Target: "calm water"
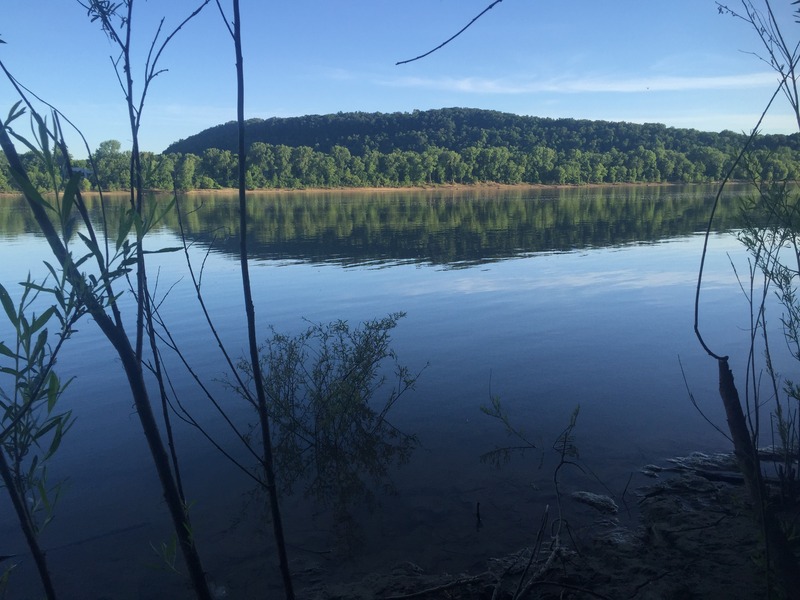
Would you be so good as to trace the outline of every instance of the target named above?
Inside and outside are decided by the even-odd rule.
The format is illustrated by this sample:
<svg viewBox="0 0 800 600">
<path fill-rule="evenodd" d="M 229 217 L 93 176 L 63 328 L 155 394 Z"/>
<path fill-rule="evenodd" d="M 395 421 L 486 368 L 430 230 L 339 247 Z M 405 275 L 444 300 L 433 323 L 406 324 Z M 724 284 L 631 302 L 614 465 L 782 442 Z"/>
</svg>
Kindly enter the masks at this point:
<svg viewBox="0 0 800 600">
<path fill-rule="evenodd" d="M 632 473 L 645 464 L 692 451 L 726 449 L 725 441 L 690 407 L 679 359 L 694 395 L 712 419 L 724 424 L 716 390 L 716 363 L 702 353 L 692 331 L 694 287 L 713 188 L 643 187 L 614 189 L 393 194 L 292 194 L 252 197 L 254 296 L 263 339 L 270 325 L 285 333 L 300 333 L 308 323 L 343 319 L 358 322 L 401 310 L 407 314 L 394 332 L 394 346 L 402 364 L 423 372 L 415 391 L 402 399 L 390 416 L 394 424 L 421 441 L 409 464 L 391 473 L 396 495 L 378 495 L 379 507 L 371 512 L 353 509 L 359 533 L 346 544 L 328 511 L 298 494 L 284 501 L 291 560 L 300 587 L 319 581 L 356 577 L 409 559 L 428 570 L 480 569 L 488 557 L 514 551 L 532 540 L 544 506 L 554 501 L 551 446 L 578 404 L 581 408 L 575 437 L 583 460 L 619 499 Z M 156 481 L 120 367 L 92 322 L 85 320 L 60 361 L 60 373 L 77 376 L 64 400 L 78 418 L 51 468 L 51 477 L 69 477 L 55 520 L 43 535 L 57 586 L 75 598 L 155 598 L 184 595 L 181 580 L 161 569 L 152 547 L 171 537 Z M 259 520 L 259 498 L 249 494 L 249 482 L 226 462 L 193 430 L 178 423 L 179 444 L 200 549 L 210 574 L 235 597 L 251 597 L 276 585 L 276 558 Z M 235 357 L 245 354 L 244 322 L 235 251 L 238 245 L 235 198 L 197 195 L 184 199 L 185 225 L 196 265 L 205 259 L 204 290 L 213 318 Z M 727 195 L 712 243 L 703 295 L 702 324 L 707 340 L 739 368 L 744 360 L 746 307 L 729 262 L 743 259 L 734 235 L 737 193 Z M 251 413 L 218 382 L 225 377 L 220 358 L 201 318 L 180 254 L 154 255 L 151 280 L 158 274 L 163 314 L 197 370 L 229 405 L 237 423 L 251 422 Z M 6 285 L 40 272 L 47 253 L 21 203 L 5 198 L 0 206 L 0 280 Z M 542 448 L 497 470 L 480 461 L 480 455 L 510 441 L 499 422 L 480 413 L 491 393 L 499 396 L 512 421 Z M 34 573 L 5 496 L 0 502 L 0 554 L 21 554 L 11 587 L 14 599 L 38 595 Z M 241 455 L 195 386 L 176 367 L 172 382 L 194 412 L 231 452 Z M 169 217 L 149 242 L 151 248 L 176 246 L 177 221 Z M 576 472 L 565 474 L 565 487 L 608 493 L 595 481 Z M 569 504 L 576 523 L 589 517 L 580 506 Z M 480 502 L 484 527 L 475 529 L 475 503 Z M 631 487 L 647 481 L 635 474 Z"/>
</svg>

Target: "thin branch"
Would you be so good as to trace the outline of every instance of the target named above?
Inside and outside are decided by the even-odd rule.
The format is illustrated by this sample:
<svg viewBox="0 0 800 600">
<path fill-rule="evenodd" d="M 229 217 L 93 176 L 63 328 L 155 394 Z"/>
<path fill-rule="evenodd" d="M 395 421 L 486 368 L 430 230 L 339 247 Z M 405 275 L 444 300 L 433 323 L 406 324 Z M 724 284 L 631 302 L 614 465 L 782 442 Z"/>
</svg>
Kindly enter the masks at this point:
<svg viewBox="0 0 800 600">
<path fill-rule="evenodd" d="M 732 443 L 733 441 L 731 437 L 711 420 L 699 406 L 689 386 L 684 368 L 679 356 L 678 358 L 680 368 L 685 386 L 691 403 L 704 420 L 723 436 Z"/>
<path fill-rule="evenodd" d="M 459 587 L 478 584 L 489 578 L 495 579 L 495 575 L 488 571 L 474 576 L 461 578 L 437 586 L 414 592 L 399 595 L 387 596 L 384 600 L 407 600 L 424 597 L 436 593 Z"/>
<path fill-rule="evenodd" d="M 153 39 L 146 63 L 146 76 L 140 106 L 142 105 L 150 83 L 155 77 L 167 69 L 156 70 L 156 67 L 163 51 L 177 33 L 192 19 L 197 16 L 211 0 L 205 0 L 177 26 L 166 38 L 161 44 L 154 57 L 151 63 L 151 58 L 154 47 L 163 25 L 163 18 L 159 26 L 157 32 Z"/>
<path fill-rule="evenodd" d="M 215 0 L 216 4 L 218 8 L 223 21 L 228 31 L 231 36 L 231 38 L 235 38 L 234 32 L 230 22 L 229 21 L 219 0 Z"/>
<path fill-rule="evenodd" d="M 712 357 L 718 360 L 727 360 L 727 358 L 714 353 L 706 343 L 700 331 L 699 322 L 699 314 L 700 296 L 705 263 L 708 252 L 708 246 L 711 234 L 711 229 L 715 215 L 724 187 L 729 180 L 757 134 L 760 126 L 774 101 L 783 88 L 786 81 L 786 76 L 784 76 L 766 106 L 747 140 L 726 174 L 719 186 L 714 200 L 706 229 L 698 274 L 695 296 L 694 311 L 694 330 L 697 338 L 704 350 Z"/>
<path fill-rule="evenodd" d="M 224 449 L 221 445 L 191 414 L 183 405 L 180 400 L 180 396 L 176 391 L 170 377 L 166 373 L 166 379 L 168 383 L 177 407 L 167 398 L 169 407 L 177 417 L 185 423 L 197 429 L 212 445 L 216 449 L 234 465 L 257 484 L 263 487 L 263 482 L 229 452 Z M 240 436 L 239 436 L 245 447 L 250 450 L 249 444 Z M 261 459 L 251 451 L 260 465 Z M 208 396 L 209 392 L 201 385 L 204 391 Z M 238 435 L 240 434 L 234 427 L 234 432 Z M 192 372 L 191 374 L 197 379 L 196 375 Z"/>
<path fill-rule="evenodd" d="M 31 96 L 49 108 L 52 112 L 56 121 L 56 126 L 61 130 L 57 119 L 62 119 L 68 123 L 81 139 L 87 152 L 88 158 L 94 172 L 97 173 L 97 169 L 93 154 L 83 133 L 63 112 L 28 88 L 9 72 L 4 63 L 0 59 L 0 67 L 19 95 L 28 107 L 32 114 L 36 112 L 31 102 L 27 96 Z M 105 197 L 98 184 L 103 221 L 105 252 L 106 262 L 101 261 L 98 255 L 99 266 L 110 297 L 114 297 L 110 281 L 106 280 L 109 269 L 108 258 L 108 229 L 105 206 Z M 93 227 L 88 215 L 82 195 L 77 193 L 76 203 L 92 240 L 97 243 Z M 69 167 L 69 155 L 62 135 L 49 134 L 53 140 L 61 147 L 62 155 L 67 164 L 71 176 L 71 167 Z M 111 308 L 117 325 L 121 326 L 122 320 L 116 303 L 112 303 Z"/>
<path fill-rule="evenodd" d="M 426 57 L 442 48 L 459 36 L 485 14 L 496 5 L 504 0 L 495 0 L 465 26 L 455 34 L 445 41 L 429 51 L 410 59 L 400 61 L 395 63 L 396 66 L 416 61 Z"/>
<path fill-rule="evenodd" d="M 261 458 L 252 448 L 247 442 L 244 435 L 240 432 L 227 413 L 204 383 L 197 373 L 191 366 L 175 340 L 165 322 L 161 318 L 160 313 L 154 312 L 154 318 L 164 332 L 157 334 L 160 340 L 171 350 L 175 353 L 195 382 L 225 421 L 236 437 L 241 441 L 243 446 L 261 463 Z M 202 429 L 194 420 L 189 411 L 184 408 L 180 401 L 176 398 L 177 403 L 184 415 L 191 419 L 190 423 L 202 431 Z M 208 435 L 205 436 L 214 443 Z M 179 411 L 175 411 L 180 415 Z"/>
<path fill-rule="evenodd" d="M 177 188 L 174 188 L 174 195 L 176 203 L 176 212 L 178 221 L 178 225 L 186 263 L 190 275 L 197 299 L 207 324 L 221 352 L 226 363 L 230 369 L 237 383 L 247 395 L 249 401 L 254 402 L 252 396 L 246 390 L 246 386 L 240 375 L 236 366 L 221 338 L 208 310 L 201 292 L 201 282 L 203 274 L 205 262 L 204 258 L 199 275 L 196 275 L 189 252 L 189 247 L 187 243 L 184 223 L 181 211 L 180 200 Z M 206 253 L 206 259 L 212 248 L 209 247 Z"/>
</svg>

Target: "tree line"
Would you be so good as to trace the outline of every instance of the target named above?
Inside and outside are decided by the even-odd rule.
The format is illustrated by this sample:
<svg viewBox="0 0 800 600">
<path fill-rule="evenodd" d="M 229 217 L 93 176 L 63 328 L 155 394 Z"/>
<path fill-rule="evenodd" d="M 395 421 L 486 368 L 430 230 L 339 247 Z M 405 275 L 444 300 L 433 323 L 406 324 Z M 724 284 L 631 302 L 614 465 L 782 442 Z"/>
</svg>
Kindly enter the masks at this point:
<svg viewBox="0 0 800 600">
<path fill-rule="evenodd" d="M 246 183 L 248 189 L 278 189 L 422 186 L 440 184 L 502 183 L 507 184 L 698 183 L 721 180 L 729 171 L 737 151 L 744 145 L 745 137 L 731 132 L 709 133 L 650 124 L 642 125 L 568 119 L 552 120 L 465 109 L 388 114 L 358 113 L 249 121 Z M 228 123 L 174 144 L 162 154 L 141 153 L 146 189 L 212 189 L 236 187 L 238 156 L 228 146 Z M 758 137 L 752 149 L 732 173 L 734 179 L 786 180 L 800 177 L 799 136 L 768 135 Z M 94 153 L 94 168 L 86 161 L 73 161 L 91 174 L 84 183 L 86 189 L 123 190 L 128 185 L 130 154 L 116 140 L 102 142 Z M 53 187 L 34 154 L 21 155 L 34 184 L 43 190 Z M 12 190 L 6 161 L 0 159 L 0 191 Z"/>
</svg>

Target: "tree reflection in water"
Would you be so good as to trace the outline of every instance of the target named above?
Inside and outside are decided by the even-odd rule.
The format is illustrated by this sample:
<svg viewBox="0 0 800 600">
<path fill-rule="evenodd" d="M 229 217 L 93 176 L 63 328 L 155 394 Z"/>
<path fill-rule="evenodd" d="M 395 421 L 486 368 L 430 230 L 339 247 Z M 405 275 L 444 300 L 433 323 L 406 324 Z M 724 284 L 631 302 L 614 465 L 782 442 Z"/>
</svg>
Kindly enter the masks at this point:
<svg viewBox="0 0 800 600">
<path fill-rule="evenodd" d="M 341 319 L 324 325 L 313 323 L 302 334 L 291 336 L 275 332 L 262 348 L 261 359 L 268 397 L 276 469 L 281 492 L 289 496 L 301 485 L 305 494 L 331 510 L 337 534 L 349 544 L 358 539 L 359 531 L 353 509 L 359 505 L 374 506 L 377 491 L 391 492 L 390 467 L 407 463 L 417 443 L 416 437 L 400 431 L 389 422 L 388 415 L 395 403 L 415 385 L 420 373 L 413 373 L 399 363 L 391 344 L 391 333 L 404 313 L 393 313 L 384 318 L 367 321 L 354 328 Z M 252 380 L 252 369 L 244 360 L 240 366 Z"/>
</svg>

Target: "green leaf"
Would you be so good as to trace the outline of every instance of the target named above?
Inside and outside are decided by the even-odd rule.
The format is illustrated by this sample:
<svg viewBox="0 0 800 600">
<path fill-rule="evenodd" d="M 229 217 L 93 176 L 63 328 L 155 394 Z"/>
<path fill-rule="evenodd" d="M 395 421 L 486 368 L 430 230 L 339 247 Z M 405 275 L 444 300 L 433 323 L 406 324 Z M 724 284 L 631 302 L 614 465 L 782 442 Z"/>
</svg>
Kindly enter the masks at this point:
<svg viewBox="0 0 800 600">
<path fill-rule="evenodd" d="M 40 316 L 35 318 L 31 326 L 31 332 L 33 333 L 37 331 L 42 327 L 48 322 L 55 312 L 55 307 L 51 306 L 44 312 Z"/>
<path fill-rule="evenodd" d="M 146 236 L 155 224 L 157 218 L 156 214 L 157 208 L 157 203 L 154 201 L 149 204 L 147 214 L 142 221 L 142 227 L 140 231 L 138 231 L 141 237 Z"/>
<path fill-rule="evenodd" d="M 37 158 L 44 159 L 44 158 L 40 149 L 26 139 L 9 128 L 6 130 L 16 139 L 28 148 Z"/>
<path fill-rule="evenodd" d="M 21 108 L 22 100 L 19 100 L 12 106 L 5 121 L 5 125 L 8 126 L 11 122 L 24 114 L 26 109 L 24 106 Z"/>
<path fill-rule="evenodd" d="M 47 341 L 48 334 L 46 329 L 41 331 L 38 337 L 33 351 L 30 356 L 30 360 L 36 360 L 41 354 L 43 358 L 44 347 Z"/>
<path fill-rule="evenodd" d="M 134 221 L 133 215 L 133 211 L 129 209 L 128 211 L 123 211 L 120 215 L 116 240 L 116 250 L 119 251 L 127 239 Z"/>
<path fill-rule="evenodd" d="M 44 458 L 46 459 L 51 457 L 57 450 L 60 445 L 65 430 L 63 429 L 61 419 L 58 422 L 58 427 L 56 427 L 50 446 Z"/>
<path fill-rule="evenodd" d="M 57 292 L 56 288 L 51 288 L 45 287 L 41 285 L 30 282 L 21 282 L 21 285 L 31 290 L 38 292 L 43 292 L 55 294 Z"/>
<path fill-rule="evenodd" d="M 66 185 L 62 196 L 61 211 L 60 218 L 61 216 L 62 233 L 65 239 L 69 239 L 68 231 L 70 220 L 70 216 L 80 184 L 80 174 L 73 173 Z"/>
<path fill-rule="evenodd" d="M 161 249 L 153 250 L 146 250 L 142 253 L 147 254 L 154 254 L 165 253 L 178 252 L 184 249 L 181 247 L 166 247 Z"/>
<path fill-rule="evenodd" d="M 0 341 L 0 354 L 4 355 L 10 358 L 15 359 L 17 358 L 17 355 L 10 350 L 4 343 Z"/>
<path fill-rule="evenodd" d="M 55 280 L 55 281 L 59 281 L 59 277 L 56 270 L 49 262 L 45 261 L 43 261 L 48 270 L 53 276 Z"/>
<path fill-rule="evenodd" d="M 88 248 L 94 256 L 102 257 L 102 254 L 97 244 L 90 238 L 82 233 L 78 232 L 78 235 Z"/>
<path fill-rule="evenodd" d="M 152 221 L 150 227 L 151 228 L 158 223 L 172 210 L 176 203 L 176 198 L 172 198 L 164 207 L 160 214 L 156 214 L 156 210 L 157 206 L 154 204 L 151 216 Z"/>
<path fill-rule="evenodd" d="M 56 417 L 47 421 L 38 429 L 33 432 L 33 439 L 38 440 L 46 435 L 50 431 L 57 428 L 59 424 L 60 417 Z"/>
<path fill-rule="evenodd" d="M 46 119 L 42 118 L 38 113 L 34 112 L 31 114 L 36 121 L 38 126 L 38 140 L 42 150 L 42 155 L 46 166 L 50 169 L 53 167 L 53 158 L 50 149 L 50 136 L 48 128 L 47 129 Z"/>
<path fill-rule="evenodd" d="M 141 240 L 141 238 L 146 234 L 145 223 L 140 214 L 134 211 L 130 211 L 132 212 L 133 223 L 136 231 L 137 240 Z"/>
<path fill-rule="evenodd" d="M 48 413 L 52 411 L 58 398 L 60 390 L 60 383 L 58 378 L 54 371 L 50 371 L 48 379 L 47 396 Z"/>
<path fill-rule="evenodd" d="M 77 260 L 74 264 L 76 268 L 80 267 L 86 261 L 94 255 L 90 253 L 83 256 Z"/>
<path fill-rule="evenodd" d="M 45 480 L 43 476 L 37 483 L 37 489 L 40 500 L 41 500 L 45 510 L 45 513 L 49 515 L 52 511 L 52 506 L 48 498 L 48 493 L 45 484 Z M 45 522 L 50 522 L 46 517 Z"/>
<path fill-rule="evenodd" d="M 5 287 L 0 284 L 0 302 L 2 304 L 8 318 L 14 326 L 16 330 L 19 326 L 19 321 L 17 311 Z"/>
</svg>

